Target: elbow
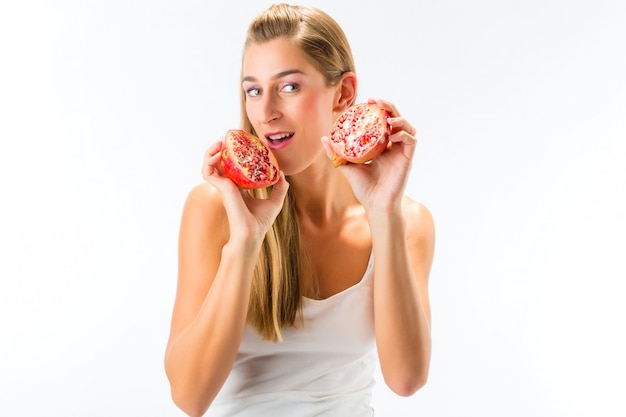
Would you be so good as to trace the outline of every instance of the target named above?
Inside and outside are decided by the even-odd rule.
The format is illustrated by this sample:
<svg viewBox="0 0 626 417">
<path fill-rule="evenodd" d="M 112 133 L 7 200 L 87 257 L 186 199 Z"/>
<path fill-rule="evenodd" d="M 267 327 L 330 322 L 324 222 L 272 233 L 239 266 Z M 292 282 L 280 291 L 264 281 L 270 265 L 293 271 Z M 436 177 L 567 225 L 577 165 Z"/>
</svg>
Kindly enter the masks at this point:
<svg viewBox="0 0 626 417">
<path fill-rule="evenodd" d="M 428 378 L 428 369 L 410 375 L 406 375 L 394 378 L 386 381 L 387 386 L 397 395 L 404 397 L 408 397 L 413 395 L 419 390 L 426 385 Z"/>
<path fill-rule="evenodd" d="M 165 371 L 170 387 L 170 395 L 173 402 L 180 410 L 190 417 L 201 417 L 205 415 L 220 389 L 224 379 L 216 379 L 215 375 L 204 372 L 199 372 L 195 365 L 177 362 L 173 361 L 171 355 L 166 355 L 165 364 Z"/>
<path fill-rule="evenodd" d="M 171 396 L 174 403 L 180 410 L 190 417 L 201 417 L 205 414 L 208 409 L 208 405 L 201 402 L 196 399 L 192 398 L 182 390 L 172 387 L 171 392 Z"/>
<path fill-rule="evenodd" d="M 182 380 L 180 376 L 168 371 L 167 366 L 166 367 L 166 372 L 170 385 L 170 393 L 173 403 L 183 412 L 190 417 L 202 417 L 208 409 L 211 401 L 197 389 L 198 384 L 193 384 L 189 381 Z"/>
</svg>

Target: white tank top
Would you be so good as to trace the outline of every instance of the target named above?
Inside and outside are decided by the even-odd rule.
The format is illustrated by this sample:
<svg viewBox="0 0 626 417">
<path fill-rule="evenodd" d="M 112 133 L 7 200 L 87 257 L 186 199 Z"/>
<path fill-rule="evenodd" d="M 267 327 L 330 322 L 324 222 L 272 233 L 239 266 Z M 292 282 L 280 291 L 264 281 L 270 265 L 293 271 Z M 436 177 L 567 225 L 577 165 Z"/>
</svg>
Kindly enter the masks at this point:
<svg viewBox="0 0 626 417">
<path fill-rule="evenodd" d="M 366 272 L 359 283 L 326 299 L 316 300 L 304 297 L 302 302 L 303 324 L 295 328 L 287 328 L 282 331 L 283 341 L 277 343 L 265 341 L 250 327 L 246 326 L 238 354 L 231 373 L 206 414 L 212 417 L 259 416 L 282 417 L 332 416 L 343 417 L 370 417 L 374 414 L 370 402 L 376 363 L 373 312 L 373 257 L 370 257 Z"/>
</svg>

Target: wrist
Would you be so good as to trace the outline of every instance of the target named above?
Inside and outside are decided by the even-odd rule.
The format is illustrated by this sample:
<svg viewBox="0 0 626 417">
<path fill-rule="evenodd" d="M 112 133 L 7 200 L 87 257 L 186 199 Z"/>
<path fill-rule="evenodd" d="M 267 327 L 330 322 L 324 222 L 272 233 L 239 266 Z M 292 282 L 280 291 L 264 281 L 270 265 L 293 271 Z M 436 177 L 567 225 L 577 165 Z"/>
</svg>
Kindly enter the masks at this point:
<svg viewBox="0 0 626 417">
<path fill-rule="evenodd" d="M 389 196 L 383 195 L 372 198 L 368 201 L 363 202 L 363 205 L 369 217 L 401 215 L 403 198 L 400 196 Z"/>
<path fill-rule="evenodd" d="M 229 239 L 223 247 L 223 253 L 234 253 L 246 256 L 253 256 L 255 260 L 261 248 L 263 240 L 263 238 L 255 235 L 231 235 Z"/>
<path fill-rule="evenodd" d="M 400 208 L 386 209 L 378 208 L 374 209 L 366 210 L 369 224 L 373 234 L 386 233 L 384 232 L 395 234 L 401 233 L 404 234 L 405 230 L 405 220 Z"/>
<path fill-rule="evenodd" d="M 382 204 L 379 201 L 378 203 L 372 204 L 368 206 L 364 206 L 368 219 L 375 221 L 380 221 L 398 219 L 402 219 L 402 211 L 400 202 L 396 203 Z"/>
</svg>

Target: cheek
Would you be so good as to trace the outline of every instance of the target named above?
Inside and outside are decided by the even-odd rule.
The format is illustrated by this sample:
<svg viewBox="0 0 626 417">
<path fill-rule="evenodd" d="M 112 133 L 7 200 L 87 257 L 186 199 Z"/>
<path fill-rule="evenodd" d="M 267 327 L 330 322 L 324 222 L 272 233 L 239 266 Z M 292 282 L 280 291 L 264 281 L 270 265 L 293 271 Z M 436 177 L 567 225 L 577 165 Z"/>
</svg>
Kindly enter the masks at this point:
<svg viewBox="0 0 626 417">
<path fill-rule="evenodd" d="M 247 117 L 255 131 L 258 131 L 258 125 L 257 127 L 258 117 L 258 106 L 255 106 L 254 102 L 246 101 L 245 104 L 245 112 Z"/>
<path fill-rule="evenodd" d="M 249 101 L 246 101 L 244 106 L 245 110 L 247 116 L 250 121 L 254 121 L 254 106 L 251 105 Z"/>
<path fill-rule="evenodd" d="M 319 130 L 322 134 L 326 134 L 331 128 L 333 121 L 332 102 L 326 97 L 322 95 L 311 99 L 305 104 L 301 110 L 305 118 L 307 118 L 311 126 Z"/>
</svg>

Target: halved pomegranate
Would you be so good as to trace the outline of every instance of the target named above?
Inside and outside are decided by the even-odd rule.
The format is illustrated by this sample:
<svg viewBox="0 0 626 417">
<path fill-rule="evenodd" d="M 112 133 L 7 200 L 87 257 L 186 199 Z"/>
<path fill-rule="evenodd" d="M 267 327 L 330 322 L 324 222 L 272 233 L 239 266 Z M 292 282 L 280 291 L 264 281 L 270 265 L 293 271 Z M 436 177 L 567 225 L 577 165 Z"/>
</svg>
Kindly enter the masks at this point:
<svg viewBox="0 0 626 417">
<path fill-rule="evenodd" d="M 333 154 L 331 158 L 335 167 L 347 162 L 356 163 L 367 163 L 384 151 L 388 143 L 390 128 L 387 122 L 388 112 L 373 103 L 361 103 L 352 106 L 342 113 L 336 121 L 331 131 L 330 138 L 330 143 L 333 149 Z"/>
<path fill-rule="evenodd" d="M 261 140 L 247 131 L 236 129 L 231 129 L 224 135 L 221 157 L 221 165 L 225 175 L 237 184 L 239 187 L 248 189 L 263 188 L 273 185 L 279 180 L 279 168 L 276 160 L 273 154 Z"/>
</svg>

